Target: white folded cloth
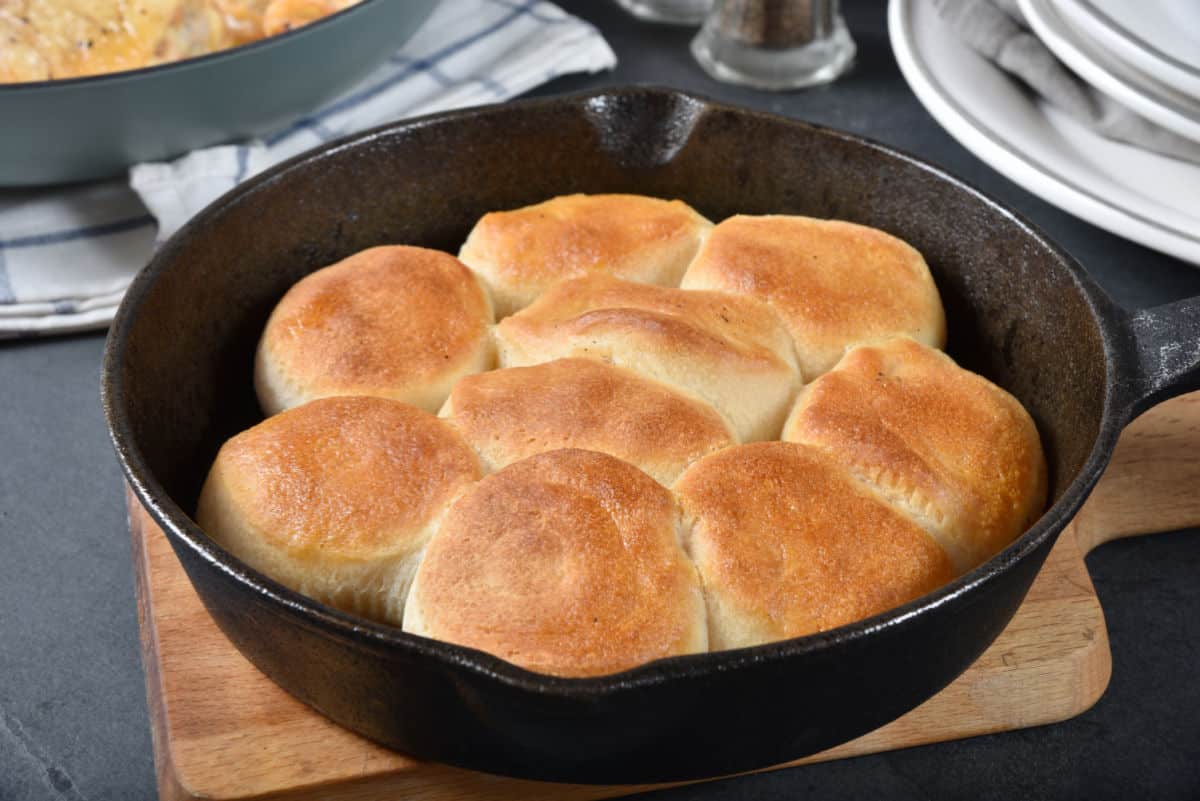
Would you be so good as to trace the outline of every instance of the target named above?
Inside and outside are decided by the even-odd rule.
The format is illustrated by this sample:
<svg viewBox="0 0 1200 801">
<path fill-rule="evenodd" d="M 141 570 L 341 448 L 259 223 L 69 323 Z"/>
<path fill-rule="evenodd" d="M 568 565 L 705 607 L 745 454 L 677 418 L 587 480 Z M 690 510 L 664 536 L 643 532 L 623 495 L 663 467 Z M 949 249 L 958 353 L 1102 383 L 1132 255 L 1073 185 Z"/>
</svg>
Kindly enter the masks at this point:
<svg viewBox="0 0 1200 801">
<path fill-rule="evenodd" d="M 617 63 L 613 51 L 594 27 L 547 2 L 508 0 L 445 0 L 412 39 L 355 89 L 287 128 L 256 141 L 203 149 L 167 163 L 142 164 L 131 168 L 128 179 L 72 187 L 37 190 L 0 190 L 0 338 L 103 328 L 110 322 L 126 286 L 160 243 L 207 204 L 249 176 L 325 141 L 399 118 L 505 100 L 561 75 L 610 69 Z"/>
<path fill-rule="evenodd" d="M 1144 118 L 1086 83 L 1061 63 L 1047 47 L 1030 31 L 1014 0 L 933 0 L 939 14 L 965 43 L 1002 69 L 1020 80 L 1053 106 L 1067 113 L 1070 117 L 1103 137 L 1130 144 L 1177 159 L 1200 163 L 1200 144 L 1173 133 Z"/>
</svg>

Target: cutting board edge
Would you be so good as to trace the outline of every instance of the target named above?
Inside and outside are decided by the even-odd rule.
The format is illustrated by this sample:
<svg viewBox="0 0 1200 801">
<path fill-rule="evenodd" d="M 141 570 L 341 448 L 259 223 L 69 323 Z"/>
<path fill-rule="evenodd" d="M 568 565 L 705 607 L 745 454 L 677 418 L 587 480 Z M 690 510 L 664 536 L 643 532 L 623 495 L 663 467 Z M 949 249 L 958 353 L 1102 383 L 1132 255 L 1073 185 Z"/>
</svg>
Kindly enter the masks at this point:
<svg viewBox="0 0 1200 801">
<path fill-rule="evenodd" d="M 131 535 L 140 648 L 145 678 L 145 689 L 150 725 L 156 780 L 160 801 L 198 801 L 212 798 L 204 794 L 193 792 L 186 787 L 174 754 L 166 695 L 160 669 L 158 628 L 153 611 L 153 597 L 150 585 L 150 570 L 146 542 L 150 532 L 145 531 L 146 514 L 140 507 L 131 490 L 127 485 L 125 491 L 128 527 Z"/>
</svg>

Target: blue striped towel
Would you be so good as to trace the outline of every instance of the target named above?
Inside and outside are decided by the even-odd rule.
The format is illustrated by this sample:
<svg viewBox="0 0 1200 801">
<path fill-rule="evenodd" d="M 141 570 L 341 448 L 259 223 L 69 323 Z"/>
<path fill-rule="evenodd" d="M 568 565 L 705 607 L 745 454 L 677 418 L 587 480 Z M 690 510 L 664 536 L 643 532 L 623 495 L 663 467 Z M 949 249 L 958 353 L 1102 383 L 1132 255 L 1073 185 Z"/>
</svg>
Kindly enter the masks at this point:
<svg viewBox="0 0 1200 801">
<path fill-rule="evenodd" d="M 254 173 L 328 140 L 398 118 L 508 99 L 563 74 L 610 69 L 617 57 L 594 27 L 547 2 L 511 0 L 455 0 L 441 3 L 420 31 L 384 65 L 354 90 L 293 125 L 259 141 L 209 148 L 168 163 L 142 164 L 131 168 L 128 179 L 65 189 L 0 191 L 0 338 L 104 328 L 110 322 L 128 282 L 147 261 L 156 246 L 211 201 Z"/>
</svg>

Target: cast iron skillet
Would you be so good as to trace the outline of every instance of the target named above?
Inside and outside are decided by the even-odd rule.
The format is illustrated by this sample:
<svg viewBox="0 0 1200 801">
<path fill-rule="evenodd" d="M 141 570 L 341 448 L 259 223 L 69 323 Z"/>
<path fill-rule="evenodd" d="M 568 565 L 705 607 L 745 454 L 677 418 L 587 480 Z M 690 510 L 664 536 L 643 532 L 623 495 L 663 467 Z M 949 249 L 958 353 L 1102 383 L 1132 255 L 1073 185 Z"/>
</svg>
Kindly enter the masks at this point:
<svg viewBox="0 0 1200 801">
<path fill-rule="evenodd" d="M 154 67 L 77 79 L 0 85 L 0 187 L 79 181 L 115 175 L 132 163 L 165 159 L 193 149 L 266 133 L 283 127 L 354 84 L 401 46 L 430 14 L 437 0 L 364 0 L 358 5 L 302 28 L 233 49 Z"/>
<path fill-rule="evenodd" d="M 1100 476 L 1121 428 L 1142 408 L 1200 383 L 1200 300 L 1193 299 L 1129 315 L 1111 302 L 1072 259 L 1021 217 L 933 166 L 854 136 L 666 90 L 636 88 L 442 114 L 371 131 L 292 160 L 223 197 L 170 240 L 131 286 L 111 332 L 103 370 L 103 400 L 113 442 L 135 496 L 163 528 L 208 610 L 242 653 L 284 688 L 338 723 L 414 756 L 502 774 L 551 780 L 615 783 L 693 779 L 770 765 L 818 751 L 876 728 L 930 697 L 963 671 L 1002 630 L 1019 604 L 1052 544 Z M 300 276 L 366 247 L 403 241 L 454 251 L 479 215 L 575 191 L 622 191 L 683 198 L 714 220 L 731 214 L 779 212 L 842 218 L 880 227 L 909 241 L 927 256 L 948 313 L 950 353 L 1016 394 L 1037 420 L 1050 463 L 1052 505 L 1035 526 L 994 559 L 950 584 L 901 608 L 826 633 L 747 649 L 668 659 L 605 678 L 561 679 L 534 674 L 473 650 L 416 637 L 324 607 L 253 571 L 209 540 L 190 519 L 203 477 L 222 440 L 260 420 L 252 389 L 253 347 L 272 306 Z"/>
</svg>

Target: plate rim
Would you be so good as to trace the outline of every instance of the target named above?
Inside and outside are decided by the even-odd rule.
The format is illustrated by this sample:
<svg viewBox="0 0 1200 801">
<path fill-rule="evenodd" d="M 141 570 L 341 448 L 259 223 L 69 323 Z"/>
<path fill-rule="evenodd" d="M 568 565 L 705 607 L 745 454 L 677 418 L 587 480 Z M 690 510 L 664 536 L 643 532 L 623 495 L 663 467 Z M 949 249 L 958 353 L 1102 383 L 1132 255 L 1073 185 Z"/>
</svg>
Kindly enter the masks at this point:
<svg viewBox="0 0 1200 801">
<path fill-rule="evenodd" d="M 909 22 L 915 0 L 889 0 L 888 15 L 889 38 L 902 74 L 921 104 L 950 135 L 970 152 L 1004 176 L 1041 199 L 1106 231 L 1200 267 L 1200 228 L 1194 233 L 1164 224 L 1126 205 L 1118 204 L 1013 147 L 1006 137 L 965 109 L 933 74 L 915 46 Z"/>
</svg>

